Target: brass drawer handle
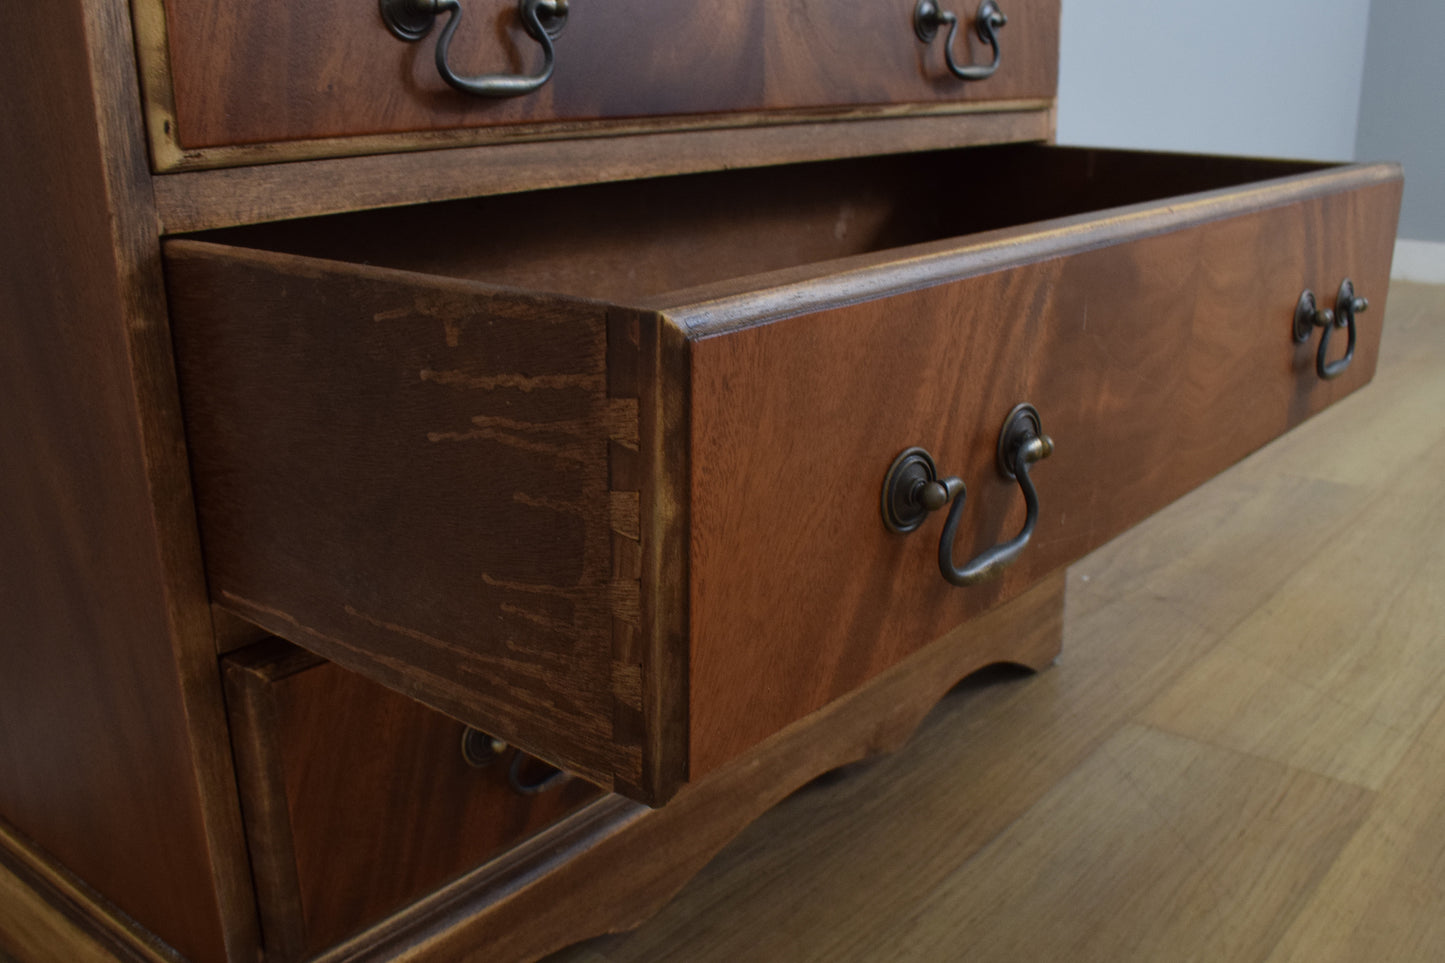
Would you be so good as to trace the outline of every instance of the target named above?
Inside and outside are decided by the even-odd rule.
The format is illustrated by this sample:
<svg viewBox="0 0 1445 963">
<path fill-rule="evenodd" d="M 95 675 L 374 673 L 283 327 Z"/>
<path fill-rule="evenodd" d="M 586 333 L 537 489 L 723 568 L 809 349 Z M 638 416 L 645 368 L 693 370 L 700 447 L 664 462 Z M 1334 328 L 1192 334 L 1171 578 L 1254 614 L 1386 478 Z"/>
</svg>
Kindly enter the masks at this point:
<svg viewBox="0 0 1445 963">
<path fill-rule="evenodd" d="M 487 98 L 505 98 L 533 93 L 549 81 L 554 67 L 553 39 L 562 31 L 568 15 L 568 0 L 519 0 L 518 9 L 525 31 L 543 48 L 544 62 L 542 70 L 535 77 L 503 74 L 462 77 L 454 73 L 448 63 L 449 48 L 461 18 L 460 0 L 380 0 L 381 15 L 389 30 L 400 39 L 410 43 L 419 40 L 432 30 L 437 15 L 444 11 L 449 12 L 449 18 L 438 39 L 435 51 L 435 61 L 438 72 L 447 83 L 461 92 Z"/>
<path fill-rule="evenodd" d="M 993 0 L 986 0 L 980 5 L 975 20 L 975 29 L 979 38 L 991 47 L 993 54 L 992 64 L 984 65 L 960 65 L 955 61 L 953 50 L 960 24 L 956 14 L 941 9 L 935 0 L 918 0 L 914 13 L 914 26 L 917 36 L 925 43 L 932 43 L 940 27 L 946 24 L 950 27 L 945 46 L 945 60 L 950 71 L 961 80 L 970 81 L 982 80 L 992 76 L 998 68 L 1001 60 L 997 31 L 1007 23 L 1007 18 Z"/>
<path fill-rule="evenodd" d="M 1042 431 L 1040 415 L 1032 405 L 1020 404 L 1010 411 L 1001 430 L 997 448 L 997 466 L 1003 477 L 1017 480 L 1026 501 L 1026 518 L 1020 533 L 1007 542 L 992 547 L 959 568 L 953 560 L 953 547 L 966 499 L 966 486 L 958 477 L 939 478 L 933 458 L 922 448 L 909 448 L 896 458 L 884 480 L 882 506 L 885 526 L 901 534 L 916 529 L 929 513 L 952 501 L 939 544 L 939 567 L 944 578 L 955 586 L 970 586 L 995 578 L 1018 558 L 1031 538 L 1038 519 L 1039 499 L 1030 475 L 1031 466 L 1053 453 L 1053 441 Z"/>
<path fill-rule="evenodd" d="M 571 775 L 565 771 L 539 762 L 546 771 L 539 777 L 529 781 L 525 778 L 524 769 L 530 757 L 518 750 L 514 750 L 508 769 L 508 782 L 512 790 L 521 795 L 537 795 L 569 779 Z M 467 727 L 463 730 L 461 748 L 462 756 L 467 765 L 476 768 L 486 768 L 511 748 L 505 741 L 472 727 Z"/>
<path fill-rule="evenodd" d="M 520 752 L 514 754 L 508 772 L 508 782 L 514 792 L 523 795 L 537 795 L 567 780 L 570 775 L 565 771 L 542 763 L 546 773 L 530 782 L 524 778 L 523 769 L 528 757 Z"/>
<path fill-rule="evenodd" d="M 1357 297 L 1351 280 L 1347 278 L 1341 284 L 1334 309 L 1318 307 L 1314 293 L 1308 288 L 1302 293 L 1296 307 L 1293 328 L 1294 340 L 1299 343 L 1307 342 L 1315 326 L 1323 329 L 1316 357 L 1316 372 L 1322 380 L 1331 380 L 1342 374 L 1353 360 L 1357 337 L 1356 315 L 1365 312 L 1370 304 L 1365 298 Z M 1326 361 L 1333 331 L 1342 327 L 1347 328 L 1347 344 L 1344 356 L 1332 362 Z"/>
</svg>

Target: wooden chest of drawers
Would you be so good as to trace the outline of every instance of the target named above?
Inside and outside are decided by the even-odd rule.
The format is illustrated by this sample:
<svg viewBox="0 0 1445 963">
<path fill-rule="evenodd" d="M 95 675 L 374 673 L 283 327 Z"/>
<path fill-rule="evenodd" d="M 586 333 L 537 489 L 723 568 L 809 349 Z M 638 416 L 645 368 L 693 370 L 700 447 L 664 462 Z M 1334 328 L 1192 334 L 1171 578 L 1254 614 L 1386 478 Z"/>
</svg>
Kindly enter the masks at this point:
<svg viewBox="0 0 1445 963">
<path fill-rule="evenodd" d="M 192 960 L 535 955 L 643 918 L 763 808 L 827 768 L 901 743 L 933 699 L 964 674 L 997 660 L 1042 667 L 1057 649 L 1062 567 L 1372 377 L 1400 192 L 1399 169 L 1051 148 L 1059 4 L 1010 0 L 1007 24 L 981 31 L 968 10 L 956 37 L 926 3 L 574 4 L 556 41 L 526 35 L 525 21 L 549 0 L 468 10 L 450 60 L 395 38 L 374 8 L 136 2 L 135 32 L 114 0 L 74 0 L 54 38 L 0 70 L 22 95 L 56 72 L 52 113 L 28 108 L 12 130 L 38 146 L 6 153 L 5 213 L 34 243 L 13 243 L 4 304 L 21 322 L 1 373 L 19 400 L 0 419 L 11 448 L 31 453 L 0 492 L 28 520 L 4 535 L 0 727 L 27 737 L 0 745 L 4 866 L 24 884 L 26 920 L 63 920 L 109 952 L 154 957 L 157 942 Z M 454 744 L 466 725 L 577 775 L 560 795 L 525 805 L 502 790 L 500 768 L 472 787 Z M 544 80 L 522 99 L 468 100 L 439 75 L 502 69 Z M 325 813 L 349 807 L 380 840 L 346 848 Z M 374 771 L 325 751 L 352 730 Z M 480 26 L 504 53 L 462 52 L 463 32 Z M 449 841 L 437 821 L 496 818 Z"/>
</svg>

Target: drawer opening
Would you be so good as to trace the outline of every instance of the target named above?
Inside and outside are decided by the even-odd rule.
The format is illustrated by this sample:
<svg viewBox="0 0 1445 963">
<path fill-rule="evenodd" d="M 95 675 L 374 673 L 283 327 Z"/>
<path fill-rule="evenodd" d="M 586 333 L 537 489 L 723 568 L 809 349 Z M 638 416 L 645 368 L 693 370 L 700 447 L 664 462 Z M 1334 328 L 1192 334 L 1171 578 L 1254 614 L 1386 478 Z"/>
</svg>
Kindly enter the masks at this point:
<svg viewBox="0 0 1445 963">
<path fill-rule="evenodd" d="M 721 172 L 570 188 L 331 216 L 217 231 L 194 236 L 237 246 L 449 276 L 523 289 L 621 303 L 645 302 L 662 294 L 760 274 L 886 251 L 1004 228 L 1315 171 L 1331 164 L 1026 145 L 992 147 Z"/>
</svg>

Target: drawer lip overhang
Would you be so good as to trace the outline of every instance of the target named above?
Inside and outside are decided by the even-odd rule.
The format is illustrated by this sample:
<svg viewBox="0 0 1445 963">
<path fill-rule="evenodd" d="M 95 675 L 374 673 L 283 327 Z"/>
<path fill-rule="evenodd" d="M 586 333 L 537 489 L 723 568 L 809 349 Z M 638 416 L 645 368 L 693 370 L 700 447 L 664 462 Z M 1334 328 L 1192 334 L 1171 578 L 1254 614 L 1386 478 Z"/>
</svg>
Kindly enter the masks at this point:
<svg viewBox="0 0 1445 963">
<path fill-rule="evenodd" d="M 1022 264 L 1099 249 L 1126 241 L 1160 235 L 1239 215 L 1282 207 L 1310 198 L 1358 190 L 1380 184 L 1403 181 L 1402 166 L 1391 161 L 1334 166 L 1310 172 L 970 234 L 732 280 L 687 291 L 670 292 L 641 306 L 664 314 L 692 340 L 716 336 L 808 312 L 847 306 L 951 281 L 1013 268 Z"/>
</svg>

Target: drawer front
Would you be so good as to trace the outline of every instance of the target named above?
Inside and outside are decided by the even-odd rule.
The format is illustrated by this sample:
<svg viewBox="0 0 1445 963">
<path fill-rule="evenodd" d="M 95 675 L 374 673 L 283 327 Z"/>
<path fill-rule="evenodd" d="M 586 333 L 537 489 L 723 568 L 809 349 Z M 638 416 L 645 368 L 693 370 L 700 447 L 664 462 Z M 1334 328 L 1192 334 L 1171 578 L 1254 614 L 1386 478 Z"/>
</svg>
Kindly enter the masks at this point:
<svg viewBox="0 0 1445 963">
<path fill-rule="evenodd" d="M 769 309 L 762 298 L 745 297 L 738 315 L 715 303 L 682 320 L 691 325 L 690 766 L 695 778 L 863 682 L 959 623 L 1015 595 L 1047 573 L 1083 555 L 1368 380 L 1374 368 L 1398 206 L 1398 182 L 1291 200 L 1270 194 L 1180 206 L 1167 216 L 1093 220 L 1049 234 L 1035 234 L 938 265 L 928 287 L 759 325 Z M 938 510 L 910 534 L 897 534 L 884 527 L 879 490 L 895 456 L 918 445 L 968 487 L 953 551 L 958 567 L 1019 532 L 1025 517 L 1021 488 L 997 470 L 999 437 L 1007 413 L 1021 402 L 1035 405 L 1055 450 L 1031 470 L 1040 502 L 1036 529 L 1016 562 L 994 581 L 956 588 L 940 572 L 939 546 L 947 510 Z M 1316 373 L 1317 332 L 1306 345 L 1290 337 L 1297 299 L 1309 287 L 1329 306 L 1345 277 L 1375 303 L 1359 320 L 1359 341 L 1350 367 L 1334 381 Z M 1344 355 L 1344 334 L 1334 338 L 1331 359 Z M 793 309 L 800 291 L 778 293 Z"/>
<path fill-rule="evenodd" d="M 1372 372 L 1400 192 L 1399 170 L 1385 165 L 1346 168 L 1023 146 L 607 185 L 263 227 L 166 245 L 171 313 L 208 582 L 215 603 L 266 629 L 626 796 L 656 802 L 1087 551 L 1367 380 Z M 954 549 L 961 562 L 1010 537 L 1022 523 L 1021 488 L 998 477 L 995 450 L 1003 416 L 1021 402 L 1035 405 L 1057 450 L 1033 469 L 1042 506 L 1028 547 L 997 582 L 956 589 L 938 574 L 941 510 L 907 536 L 885 529 L 880 508 L 884 475 L 898 453 L 918 445 L 967 486 Z M 1307 287 L 1327 306 L 1346 276 L 1376 305 L 1360 316 L 1353 364 L 1332 381 L 1316 375 L 1313 344 L 1293 340 L 1295 307 Z M 992 186 L 976 201 L 957 184 Z"/>
<path fill-rule="evenodd" d="M 262 643 L 226 659 L 227 693 L 243 798 L 244 816 L 270 959 L 291 960 L 311 956 L 527 839 L 601 793 L 580 779 L 560 781 L 535 794 L 518 793 L 509 782 L 515 750 L 507 749 L 493 759 L 477 753 L 469 764 L 462 753 L 464 726 L 386 689 L 285 643 Z M 525 789 L 548 772 L 525 758 L 516 774 Z"/>
<path fill-rule="evenodd" d="M 962 81 L 949 74 L 942 54 L 947 31 L 927 45 L 914 33 L 914 0 L 808 0 L 779 4 L 758 0 L 573 2 L 555 46 L 555 66 L 549 81 L 527 95 L 491 98 L 460 93 L 442 80 L 432 54 L 446 15 L 420 43 L 403 43 L 388 31 L 374 4 L 326 0 L 300 5 L 266 1 L 220 5 L 206 0 L 166 0 L 162 15 L 150 0 L 138 14 L 142 37 L 164 30 L 166 40 L 150 44 L 166 63 L 151 68 L 153 111 L 174 112 L 161 127 L 182 149 L 392 134 L 424 135 L 449 129 L 553 125 L 549 136 L 576 136 L 585 124 L 605 122 L 616 128 L 642 129 L 642 118 L 690 117 L 692 126 L 749 124 L 774 111 L 820 116 L 857 109 L 877 115 L 881 110 L 1027 102 L 1036 109 L 1055 95 L 1059 0 L 1002 0 L 1008 23 L 998 30 L 1000 66 L 988 80 Z M 515 0 L 461 0 L 462 15 L 448 61 L 456 74 L 538 74 L 545 60 L 540 46 L 525 33 Z M 969 0 L 955 11 L 964 22 L 954 56 L 964 63 L 992 62 L 992 52 L 971 29 L 978 3 Z"/>
</svg>

